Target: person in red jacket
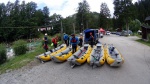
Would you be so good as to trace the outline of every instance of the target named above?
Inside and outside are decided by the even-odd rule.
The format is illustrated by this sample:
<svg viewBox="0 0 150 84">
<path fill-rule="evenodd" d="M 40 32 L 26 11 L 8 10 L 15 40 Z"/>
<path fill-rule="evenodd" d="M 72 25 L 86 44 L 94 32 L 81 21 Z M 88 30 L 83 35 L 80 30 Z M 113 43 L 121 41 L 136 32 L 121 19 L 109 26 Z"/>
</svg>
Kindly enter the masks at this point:
<svg viewBox="0 0 150 84">
<path fill-rule="evenodd" d="M 58 37 L 54 37 L 52 40 L 52 42 L 55 49 L 57 46 Z"/>
</svg>

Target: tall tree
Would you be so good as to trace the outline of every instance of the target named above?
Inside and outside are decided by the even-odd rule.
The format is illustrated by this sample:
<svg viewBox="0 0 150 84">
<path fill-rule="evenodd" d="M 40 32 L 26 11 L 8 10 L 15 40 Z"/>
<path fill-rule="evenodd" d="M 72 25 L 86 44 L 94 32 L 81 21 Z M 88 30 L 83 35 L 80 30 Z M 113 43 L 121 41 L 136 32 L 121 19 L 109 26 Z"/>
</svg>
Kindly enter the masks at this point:
<svg viewBox="0 0 150 84">
<path fill-rule="evenodd" d="M 99 25 L 100 23 L 100 27 L 107 28 L 108 28 L 109 20 L 109 19 L 111 15 L 110 16 L 110 11 L 106 3 L 102 3 L 101 6 L 99 18 L 100 20 Z"/>
<path fill-rule="evenodd" d="M 113 5 L 114 3 L 114 11 L 115 9 L 114 14 L 115 15 L 118 21 L 116 22 L 120 22 L 120 25 L 117 26 L 121 28 L 125 25 L 126 25 L 126 30 L 129 30 L 128 24 L 131 20 L 133 17 L 133 11 L 134 11 L 132 7 L 133 7 L 132 4 L 133 6 L 132 1 L 133 0 L 114 0 Z"/>
<path fill-rule="evenodd" d="M 53 28 L 54 29 L 50 31 L 50 34 L 53 35 L 57 33 L 60 33 L 61 31 L 60 32 L 61 28 L 61 20 L 63 19 L 61 15 L 55 13 L 51 16 L 50 17 L 50 23 Z"/>
<path fill-rule="evenodd" d="M 49 16 L 49 9 L 46 5 L 43 9 L 43 12 L 45 20 L 45 25 L 49 25 L 49 19 L 50 21 Z"/>
<path fill-rule="evenodd" d="M 4 3 L 0 3 L 0 28 L 1 26 L 0 31 L 0 42 L 5 41 L 12 41 L 23 38 L 27 39 L 28 38 L 31 36 L 32 37 L 37 36 L 40 34 L 37 31 L 37 26 L 44 26 L 42 25 L 47 24 L 45 20 L 49 18 L 49 9 L 46 7 L 43 8 L 43 10 L 39 9 L 38 11 L 37 8 L 37 4 L 35 2 L 31 2 L 25 3 L 25 1 L 22 1 L 21 5 L 19 2 L 19 0 L 15 0 L 15 2 L 14 3 L 10 2 L 9 2 L 5 5 Z M 47 22 L 49 22 L 48 19 Z"/>
<path fill-rule="evenodd" d="M 89 5 L 87 1 L 85 0 L 84 0 L 78 4 L 77 12 L 76 21 L 77 22 L 79 22 L 77 24 L 80 29 L 80 32 L 84 31 L 82 30 L 88 27 L 88 15 L 90 11 Z"/>
</svg>

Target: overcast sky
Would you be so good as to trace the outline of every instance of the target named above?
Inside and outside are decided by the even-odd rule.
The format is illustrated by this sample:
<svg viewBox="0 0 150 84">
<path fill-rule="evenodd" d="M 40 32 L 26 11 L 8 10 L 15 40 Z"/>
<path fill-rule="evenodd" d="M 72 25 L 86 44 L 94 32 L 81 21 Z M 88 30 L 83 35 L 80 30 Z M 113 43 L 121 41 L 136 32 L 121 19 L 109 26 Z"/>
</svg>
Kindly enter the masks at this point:
<svg viewBox="0 0 150 84">
<path fill-rule="evenodd" d="M 54 13 L 62 15 L 64 17 L 66 17 L 75 13 L 76 13 L 76 10 L 78 6 L 78 3 L 82 1 L 83 0 L 24 0 L 26 2 L 26 3 L 32 1 L 37 3 L 38 7 L 38 9 L 42 9 L 45 5 L 46 6 L 48 7 L 50 11 L 50 15 L 52 15 Z M 111 15 L 113 15 L 114 9 L 113 0 L 85 0 L 89 3 L 90 7 L 90 11 L 95 12 L 93 11 L 98 12 L 100 12 L 100 6 L 102 2 L 105 2 L 107 5 L 111 13 Z M 0 3 L 5 3 L 5 4 L 9 1 L 14 3 L 15 0 L 0 0 Z M 133 0 L 133 3 L 136 1 L 138 0 Z M 21 2 L 24 1 L 22 0 L 18 0 Z"/>
</svg>

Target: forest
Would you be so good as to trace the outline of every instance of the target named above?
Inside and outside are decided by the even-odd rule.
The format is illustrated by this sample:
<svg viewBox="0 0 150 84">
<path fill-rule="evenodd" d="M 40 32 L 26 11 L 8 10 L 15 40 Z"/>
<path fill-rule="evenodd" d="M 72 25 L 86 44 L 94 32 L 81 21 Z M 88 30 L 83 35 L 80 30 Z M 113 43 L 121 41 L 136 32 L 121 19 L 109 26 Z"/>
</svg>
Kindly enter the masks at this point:
<svg viewBox="0 0 150 84">
<path fill-rule="evenodd" d="M 140 24 L 141 25 L 145 23 L 145 18 L 150 15 L 150 0 L 138 0 L 137 2 L 133 3 L 132 4 L 132 0 L 115 0 L 113 1 L 114 7 L 114 14 L 115 15 L 111 16 L 110 11 L 106 3 L 103 3 L 100 5 L 99 12 L 91 12 L 90 10 L 90 6 L 86 0 L 82 0 L 84 1 L 78 3 L 78 7 L 76 9 L 77 13 L 74 14 L 65 18 L 61 16 L 62 15 L 56 13 L 51 15 L 50 12 L 51 12 L 49 8 L 46 6 L 42 8 L 44 9 L 37 9 L 37 3 L 33 2 L 30 2 L 26 3 L 25 1 L 19 2 L 21 1 L 17 0 L 14 2 L 8 2 L 7 4 L 1 3 L 0 4 L 0 42 L 10 42 L 15 41 L 19 39 L 26 39 L 39 37 L 41 34 L 47 32 L 49 36 L 50 35 L 53 35 L 61 32 L 61 28 L 63 28 L 63 32 L 70 34 L 73 33 L 75 28 L 75 33 L 83 32 L 82 31 L 87 28 L 91 28 L 98 29 L 102 27 L 106 30 L 115 31 L 116 28 L 129 29 L 133 31 L 133 32 L 137 32 L 140 28 Z M 39 28 L 50 28 L 45 30 L 47 31 L 39 31 L 38 32 Z"/>
</svg>

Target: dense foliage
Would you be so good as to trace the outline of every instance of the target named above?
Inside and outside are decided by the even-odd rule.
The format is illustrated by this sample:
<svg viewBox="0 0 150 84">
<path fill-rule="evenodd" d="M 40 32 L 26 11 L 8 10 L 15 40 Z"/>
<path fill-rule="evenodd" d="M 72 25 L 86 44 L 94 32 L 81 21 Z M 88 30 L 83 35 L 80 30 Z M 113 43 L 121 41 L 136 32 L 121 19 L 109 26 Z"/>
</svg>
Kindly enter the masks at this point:
<svg viewBox="0 0 150 84">
<path fill-rule="evenodd" d="M 25 3 L 25 1 L 22 1 L 21 5 L 20 3 L 19 5 L 19 0 L 17 0 L 14 2 L 15 3 L 9 2 L 5 5 L 4 3 L 0 3 L 0 40 L 1 42 L 12 41 L 22 38 L 24 38 L 26 39 L 30 37 L 30 36 L 35 37 L 37 37 L 39 33 L 38 34 L 37 27 L 42 26 L 45 24 L 46 25 L 48 25 L 49 11 L 50 10 L 46 7 L 43 8 L 43 10 L 39 9 L 37 9 L 37 4 L 34 2 Z"/>
<path fill-rule="evenodd" d="M 15 41 L 13 45 L 13 48 L 16 56 L 21 55 L 26 53 L 27 49 L 27 45 L 26 41 L 22 40 L 17 40 L 19 41 Z"/>
<path fill-rule="evenodd" d="M 139 24 L 136 24 L 139 25 L 140 25 L 140 23 L 140 22 L 143 23 L 144 23 L 146 17 L 150 16 L 150 0 L 138 0 L 137 2 L 133 3 L 132 4 L 132 0 L 114 0 L 114 11 L 115 9 L 114 14 L 113 20 L 114 26 L 113 25 L 114 30 L 116 28 L 123 28 L 125 25 L 126 29 L 130 29 L 131 27 L 131 30 L 135 31 L 135 30 L 139 29 L 139 27 L 139 26 L 138 27 L 138 29 L 135 25 L 135 27 L 132 26 L 137 23 L 139 23 Z M 138 19 L 140 21 L 138 22 L 137 21 Z M 132 24 L 133 22 L 133 25 L 130 25 Z"/>
<path fill-rule="evenodd" d="M 127 29 L 131 29 L 132 31 L 136 31 L 138 30 L 140 25 L 139 23 L 144 23 L 145 18 L 150 15 L 150 0 L 139 0 L 135 3 L 132 3 L 132 0 L 114 0 L 113 5 L 114 3 L 114 14 L 113 19 L 110 15 L 110 11 L 108 8 L 106 3 L 102 3 L 100 6 L 100 11 L 99 13 L 90 11 L 90 6 L 86 0 L 84 0 L 78 3 L 78 6 L 76 12 L 78 12 L 74 14 L 65 18 L 64 19 L 61 15 L 54 13 L 56 14 L 50 15 L 50 13 L 49 9 L 46 5 L 43 9 L 36 9 L 38 8 L 36 3 L 34 2 L 30 2 L 26 3 L 25 1 L 19 2 L 19 0 L 16 0 L 14 3 L 10 2 L 6 3 L 8 4 L 0 3 L 0 42 L 9 42 L 14 41 L 20 39 L 27 39 L 37 37 L 39 36 L 41 32 L 37 31 L 39 27 L 40 28 L 44 28 L 49 27 L 52 29 L 48 31 L 42 31 L 42 33 L 48 32 L 48 35 L 53 35 L 61 32 L 61 28 L 63 28 L 63 32 L 65 32 L 69 34 L 82 32 L 84 29 L 89 28 L 98 28 L 102 27 L 107 30 L 114 30 L 118 28 Z M 136 21 L 138 20 L 139 22 Z"/>
<path fill-rule="evenodd" d="M 6 49 L 4 45 L 2 44 L 0 44 L 0 64 L 4 63 L 7 59 L 6 53 Z"/>
</svg>

